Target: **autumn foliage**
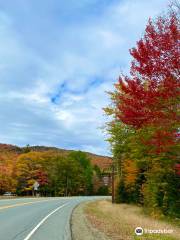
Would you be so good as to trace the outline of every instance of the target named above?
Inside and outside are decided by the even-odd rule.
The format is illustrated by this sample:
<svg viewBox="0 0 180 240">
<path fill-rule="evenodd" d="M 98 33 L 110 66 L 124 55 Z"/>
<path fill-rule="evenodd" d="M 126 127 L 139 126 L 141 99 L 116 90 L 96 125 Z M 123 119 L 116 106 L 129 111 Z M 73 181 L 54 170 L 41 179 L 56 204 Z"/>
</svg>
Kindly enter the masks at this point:
<svg viewBox="0 0 180 240">
<path fill-rule="evenodd" d="M 132 197 L 135 192 L 138 193 L 136 200 L 151 209 L 151 213 L 160 208 L 164 214 L 180 214 L 178 204 L 180 196 L 179 188 L 180 184 L 179 166 L 180 160 L 178 156 L 179 146 L 179 124 L 180 118 L 179 114 L 180 84 L 179 71 L 180 61 L 180 36 L 178 15 L 174 12 L 171 12 L 165 16 L 159 17 L 154 21 L 150 19 L 146 27 L 144 35 L 137 43 L 136 47 L 131 49 L 130 53 L 133 59 L 131 63 L 130 74 L 127 76 L 121 75 L 113 93 L 110 93 L 113 105 L 105 109 L 106 113 L 113 116 L 113 121 L 107 124 L 107 129 L 111 136 L 109 139 L 117 166 L 120 170 L 120 178 L 124 185 L 119 187 L 125 191 L 129 191 L 123 187 L 129 182 L 134 182 L 134 188 L 131 193 Z M 130 164 L 129 158 L 134 162 Z M 136 178 L 133 177 L 136 172 Z"/>
<path fill-rule="evenodd" d="M 50 147 L 38 146 L 29 147 L 31 146 L 22 147 L 22 148 L 6 144 L 0 144 L 0 196 L 6 192 L 11 192 L 19 196 L 40 194 L 42 196 L 53 196 L 76 195 L 86 195 L 97 194 L 101 185 L 101 178 L 106 168 L 111 165 L 111 158 L 96 155 L 79 151 L 73 151 Z M 33 187 L 35 182 L 38 182 L 39 186 L 38 190 L 36 193 Z M 102 164 L 103 159 L 106 164 Z M 96 179 L 97 183 L 93 180 Z"/>
</svg>

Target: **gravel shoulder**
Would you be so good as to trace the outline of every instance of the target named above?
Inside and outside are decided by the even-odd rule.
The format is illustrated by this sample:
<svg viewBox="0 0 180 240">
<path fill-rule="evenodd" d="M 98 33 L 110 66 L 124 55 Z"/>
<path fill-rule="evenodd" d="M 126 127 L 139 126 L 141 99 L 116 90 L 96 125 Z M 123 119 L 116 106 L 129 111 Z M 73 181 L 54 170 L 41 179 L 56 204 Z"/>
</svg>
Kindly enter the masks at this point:
<svg viewBox="0 0 180 240">
<path fill-rule="evenodd" d="M 101 232 L 94 228 L 87 218 L 85 214 L 85 208 L 88 204 L 90 202 L 85 202 L 87 203 L 82 203 L 77 206 L 73 211 L 71 218 L 71 226 L 72 236 L 72 240 L 111 240 Z"/>
</svg>

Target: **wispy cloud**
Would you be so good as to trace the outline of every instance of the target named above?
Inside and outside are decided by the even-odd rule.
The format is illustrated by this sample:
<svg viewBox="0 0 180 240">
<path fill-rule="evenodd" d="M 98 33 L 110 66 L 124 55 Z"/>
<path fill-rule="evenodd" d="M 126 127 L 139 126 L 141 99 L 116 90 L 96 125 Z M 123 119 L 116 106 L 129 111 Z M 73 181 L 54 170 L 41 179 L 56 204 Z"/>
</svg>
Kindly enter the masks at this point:
<svg viewBox="0 0 180 240">
<path fill-rule="evenodd" d="M 53 145 L 61 147 L 91 151 L 101 154 L 109 154 L 109 149 L 100 128 L 104 123 L 105 119 L 102 108 L 108 104 L 108 98 L 105 91 L 112 89 L 120 71 L 128 71 L 130 58 L 128 49 L 135 45 L 136 41 L 142 34 L 148 18 L 153 17 L 162 12 L 167 5 L 169 1 L 159 0 L 146 1 L 140 0 L 115 0 L 109 1 L 105 0 L 63 1 L 34 1 L 23 1 L 17 0 L 13 1 L 7 0 L 0 3 L 0 107 L 1 111 L 0 122 L 0 142 L 5 142 L 22 145 L 28 144 Z"/>
</svg>

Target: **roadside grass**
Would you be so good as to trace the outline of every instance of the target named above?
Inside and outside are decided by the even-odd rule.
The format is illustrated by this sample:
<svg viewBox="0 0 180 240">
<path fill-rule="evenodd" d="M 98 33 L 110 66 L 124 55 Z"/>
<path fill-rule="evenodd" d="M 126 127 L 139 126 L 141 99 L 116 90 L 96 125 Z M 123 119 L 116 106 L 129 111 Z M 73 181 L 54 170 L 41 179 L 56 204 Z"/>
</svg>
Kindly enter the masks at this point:
<svg viewBox="0 0 180 240">
<path fill-rule="evenodd" d="M 85 213 L 88 219 L 93 226 L 94 227 L 103 232 L 112 240 L 176 240 L 180 239 L 180 228 L 174 224 L 167 222 L 155 219 L 151 217 L 144 214 L 142 208 L 137 206 L 124 204 L 113 204 L 109 201 L 101 200 L 100 201 L 92 202 L 88 203 L 85 208 Z M 134 231 L 136 227 L 141 227 L 144 229 L 164 229 L 173 230 L 173 233 L 169 234 L 151 234 L 147 233 L 140 236 L 137 236 Z"/>
</svg>

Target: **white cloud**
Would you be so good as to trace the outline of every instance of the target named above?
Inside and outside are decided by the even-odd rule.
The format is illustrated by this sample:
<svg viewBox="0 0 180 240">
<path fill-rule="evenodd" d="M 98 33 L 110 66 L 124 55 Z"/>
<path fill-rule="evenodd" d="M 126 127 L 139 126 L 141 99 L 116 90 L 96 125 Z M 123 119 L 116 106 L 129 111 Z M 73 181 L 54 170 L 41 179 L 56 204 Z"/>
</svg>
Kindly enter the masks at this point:
<svg viewBox="0 0 180 240">
<path fill-rule="evenodd" d="M 58 19 L 53 20 L 53 29 L 45 29 L 41 36 L 51 35 L 50 34 L 57 37 L 50 41 L 50 36 L 41 39 L 39 47 L 33 47 L 31 40 L 24 35 L 16 25 L 13 16 L 8 11 L 0 12 L 0 105 L 1 112 L 0 121 L 0 142 L 7 142 L 22 145 L 28 144 L 51 145 L 62 147 L 92 151 L 96 153 L 104 154 L 109 153 L 106 141 L 104 143 L 104 136 L 99 128 L 104 124 L 105 120 L 103 113 L 102 108 L 108 104 L 108 97 L 104 91 L 113 89 L 113 84 L 116 80 L 121 70 L 128 72 L 130 58 L 128 49 L 134 46 L 136 41 L 142 34 L 149 16 L 155 16 L 163 10 L 168 1 L 160 0 L 145 1 L 141 0 L 114 1 L 105 5 L 99 14 L 90 14 L 89 8 L 89 15 L 85 21 L 63 22 L 63 27 L 59 28 Z M 29 15 L 33 17 L 33 7 L 31 7 Z M 57 97 L 55 103 L 51 102 L 51 97 Z M 31 25 L 31 33 L 34 37 L 33 27 Z M 95 0 L 92 5 L 96 3 Z M 27 11 L 29 10 L 23 6 Z"/>
</svg>

